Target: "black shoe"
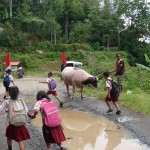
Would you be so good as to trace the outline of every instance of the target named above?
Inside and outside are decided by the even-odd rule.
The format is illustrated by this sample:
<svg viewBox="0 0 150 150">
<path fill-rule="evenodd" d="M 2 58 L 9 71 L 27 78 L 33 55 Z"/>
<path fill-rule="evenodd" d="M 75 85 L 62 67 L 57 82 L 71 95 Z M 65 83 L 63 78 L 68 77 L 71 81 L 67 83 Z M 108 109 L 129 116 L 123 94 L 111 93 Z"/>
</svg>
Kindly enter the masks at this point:
<svg viewBox="0 0 150 150">
<path fill-rule="evenodd" d="M 64 147 L 60 147 L 60 150 L 68 150 Z"/>
<path fill-rule="evenodd" d="M 6 99 L 6 95 L 5 94 L 3 98 Z"/>
<path fill-rule="evenodd" d="M 60 107 L 64 106 L 63 105 L 62 101 L 60 104 Z"/>
<path fill-rule="evenodd" d="M 116 113 L 117 115 L 121 114 L 121 111 L 119 109 Z"/>
<path fill-rule="evenodd" d="M 8 146 L 8 150 L 12 150 L 12 146 Z"/>
<path fill-rule="evenodd" d="M 114 112 L 113 111 L 113 109 L 109 109 L 106 113 Z"/>
</svg>

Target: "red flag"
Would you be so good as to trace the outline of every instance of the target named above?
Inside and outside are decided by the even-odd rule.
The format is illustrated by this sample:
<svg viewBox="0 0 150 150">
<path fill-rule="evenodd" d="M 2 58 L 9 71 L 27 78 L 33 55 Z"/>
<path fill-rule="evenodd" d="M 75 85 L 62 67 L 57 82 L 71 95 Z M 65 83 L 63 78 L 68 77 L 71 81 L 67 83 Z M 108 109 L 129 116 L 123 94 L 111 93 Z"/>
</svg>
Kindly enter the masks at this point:
<svg viewBox="0 0 150 150">
<path fill-rule="evenodd" d="M 6 68 L 10 66 L 10 53 L 8 52 L 5 57 L 5 66 Z"/>
<path fill-rule="evenodd" d="M 63 64 L 66 64 L 67 58 L 64 52 L 62 52 L 61 55 L 61 60 Z"/>
</svg>

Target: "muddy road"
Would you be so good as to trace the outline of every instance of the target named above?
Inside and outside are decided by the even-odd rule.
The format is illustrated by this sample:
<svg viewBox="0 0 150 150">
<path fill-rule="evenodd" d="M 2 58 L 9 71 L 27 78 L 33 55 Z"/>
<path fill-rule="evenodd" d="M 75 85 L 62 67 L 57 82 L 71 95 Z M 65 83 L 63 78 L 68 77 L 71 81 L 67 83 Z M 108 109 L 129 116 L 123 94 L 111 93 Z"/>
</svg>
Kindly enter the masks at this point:
<svg viewBox="0 0 150 150">
<path fill-rule="evenodd" d="M 70 119 L 74 115 L 75 119 L 74 117 L 75 122 L 71 124 L 76 124 L 77 127 L 79 125 L 75 123 L 80 119 L 83 120 L 87 120 L 84 124 L 84 126 L 88 124 L 87 121 L 94 122 L 93 118 L 97 119 L 101 118 L 101 122 L 95 121 L 99 124 L 96 126 L 103 126 L 105 121 L 106 126 L 102 132 L 107 132 L 115 130 L 116 132 L 112 135 L 112 143 L 113 141 L 113 137 L 119 137 L 118 133 L 126 132 L 125 133 L 126 136 L 136 140 L 138 140 L 137 150 L 150 150 L 150 116 L 141 115 L 141 114 L 122 108 L 122 115 L 116 115 L 114 110 L 114 112 L 110 114 L 106 114 L 107 109 L 106 105 L 103 100 L 101 101 L 94 97 L 85 97 L 83 100 L 78 93 L 73 100 L 69 97 L 67 97 L 66 93 L 66 89 L 63 83 L 58 79 L 58 88 L 57 86 L 59 96 L 64 103 L 63 108 L 60 108 L 62 115 L 66 118 L 65 114 L 70 115 Z M 27 77 L 22 79 L 15 79 L 15 84 L 19 87 L 20 91 L 20 97 L 24 99 L 30 111 L 33 107 L 36 101 L 36 94 L 39 90 L 43 90 L 47 91 L 47 85 L 38 82 L 46 79 L 44 78 L 31 78 Z M 41 127 L 35 124 L 33 120 L 29 120 L 29 122 L 27 125 L 31 135 L 31 139 L 25 142 L 26 150 L 46 150 L 45 144 L 41 132 Z M 6 120 L 6 114 L 2 114 L 4 115 L 0 115 L 0 150 L 6 150 L 7 148 L 6 140 L 5 136 Z M 74 150 L 98 150 L 95 145 L 95 147 L 87 148 L 86 147 L 82 148 L 75 147 L 71 148 L 70 147 L 67 149 Z M 123 148 L 116 148 L 112 147 L 110 143 L 109 148 L 104 146 L 104 139 L 103 138 L 102 146 L 104 148 L 100 148 L 100 150 L 114 150 L 112 149 L 118 150 Z M 93 138 L 92 135 L 95 132 L 99 132 L 89 128 L 91 125 L 87 127 L 89 132 L 86 131 L 85 137 L 89 136 L 89 137 Z M 4 88 L 1 82 L 0 84 L 0 99 L 2 100 L 4 92 Z M 93 115 L 92 120 L 91 120 L 85 116 L 84 112 Z M 116 127 L 107 130 L 108 124 L 112 124 Z M 13 146 L 15 150 L 18 150 L 18 145 L 13 141 Z M 56 150 L 58 149 L 57 145 L 53 144 L 52 146 L 52 150 Z M 75 117 L 74 111 L 80 112 L 79 117 Z M 55 98 L 51 96 L 51 99 L 59 105 L 58 101 Z M 68 143 L 76 136 L 72 137 L 67 135 L 68 140 L 70 140 Z M 82 125 L 78 127 L 78 130 L 81 129 Z M 73 112 L 64 112 L 68 110 Z M 97 128 L 95 125 L 93 128 Z M 108 146 L 108 142 L 105 142 Z M 132 150 L 134 149 L 131 145 Z M 128 145 L 128 143 L 125 144 Z"/>
</svg>

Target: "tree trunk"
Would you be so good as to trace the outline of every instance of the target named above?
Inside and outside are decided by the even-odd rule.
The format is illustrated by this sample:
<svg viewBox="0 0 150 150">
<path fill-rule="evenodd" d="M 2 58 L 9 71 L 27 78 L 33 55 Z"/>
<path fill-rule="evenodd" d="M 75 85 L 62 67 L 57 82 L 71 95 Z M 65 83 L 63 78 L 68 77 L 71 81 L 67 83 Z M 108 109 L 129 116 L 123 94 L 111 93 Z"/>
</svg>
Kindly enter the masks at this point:
<svg viewBox="0 0 150 150">
<path fill-rule="evenodd" d="M 32 27 L 31 36 L 33 39 L 34 33 L 34 22 L 32 22 Z"/>
<path fill-rule="evenodd" d="M 51 28 L 51 43 L 50 41 L 51 45 L 53 41 L 52 30 Z"/>
<path fill-rule="evenodd" d="M 107 51 L 109 49 L 110 39 L 108 36 L 107 43 Z"/>
<path fill-rule="evenodd" d="M 10 15 L 10 17 L 11 21 L 10 21 L 12 25 L 12 0 L 10 0 L 9 3 Z"/>
<path fill-rule="evenodd" d="M 56 39 L 57 41 L 56 34 L 56 29 L 54 29 L 54 44 L 56 44 Z"/>
<path fill-rule="evenodd" d="M 120 30 L 119 21 L 118 24 L 118 50 L 120 50 Z"/>
<path fill-rule="evenodd" d="M 67 12 L 66 16 L 65 29 L 65 37 L 67 43 L 68 40 L 68 14 Z"/>
</svg>

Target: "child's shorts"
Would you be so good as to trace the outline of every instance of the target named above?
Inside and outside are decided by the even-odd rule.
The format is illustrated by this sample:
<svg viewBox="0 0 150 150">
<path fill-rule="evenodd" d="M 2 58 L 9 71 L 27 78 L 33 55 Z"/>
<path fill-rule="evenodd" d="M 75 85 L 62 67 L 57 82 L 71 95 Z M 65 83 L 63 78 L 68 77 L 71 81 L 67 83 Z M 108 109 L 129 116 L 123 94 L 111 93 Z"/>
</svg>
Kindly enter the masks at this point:
<svg viewBox="0 0 150 150">
<path fill-rule="evenodd" d="M 49 91 L 51 90 L 47 91 L 47 95 L 53 94 L 51 95 L 56 96 L 57 96 L 57 91 Z"/>
<path fill-rule="evenodd" d="M 9 91 L 9 86 L 5 86 L 6 91 Z"/>
<path fill-rule="evenodd" d="M 112 102 L 110 101 L 114 102 L 117 102 L 118 100 L 118 98 L 110 98 L 107 96 L 106 95 L 105 101 L 107 101 Z"/>
</svg>

